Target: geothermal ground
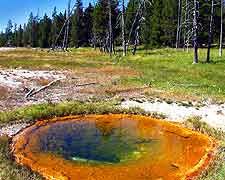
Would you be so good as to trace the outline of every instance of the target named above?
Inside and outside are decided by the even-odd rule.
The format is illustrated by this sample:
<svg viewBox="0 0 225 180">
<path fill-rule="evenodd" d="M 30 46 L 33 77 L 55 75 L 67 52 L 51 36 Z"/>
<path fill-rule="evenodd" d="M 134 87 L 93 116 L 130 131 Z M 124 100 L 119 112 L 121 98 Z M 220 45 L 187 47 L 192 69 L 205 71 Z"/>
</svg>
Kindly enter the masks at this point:
<svg viewBox="0 0 225 180">
<path fill-rule="evenodd" d="M 139 107 L 147 112 L 158 113 L 165 117 L 166 120 L 183 123 L 187 119 L 193 117 L 199 117 L 211 126 L 225 131 L 225 104 L 213 104 L 207 101 L 199 103 L 179 102 L 170 102 L 157 98 L 153 98 L 145 97 L 141 89 L 129 89 L 126 91 L 119 92 L 114 96 L 110 96 L 106 93 L 102 93 L 98 94 L 98 92 L 103 90 L 113 79 L 109 77 L 104 77 L 107 81 L 102 82 L 101 78 L 90 73 L 82 74 L 77 74 L 67 71 L 43 71 L 19 69 L 12 70 L 2 69 L 0 71 L 0 91 L 1 95 L 0 102 L 0 106 L 1 110 L 5 110 L 14 109 L 18 107 L 26 106 L 34 104 L 46 103 L 48 102 L 55 103 L 68 100 L 81 100 L 79 101 L 90 100 L 96 96 L 99 100 L 106 99 L 107 102 L 116 97 L 122 98 L 121 107 L 126 108 Z M 0 135 L 6 134 L 12 136 L 28 125 L 23 123 L 21 124 L 11 125 L 7 125 L 0 128 Z M 52 83 L 55 82 L 52 85 L 32 96 L 28 96 L 30 92 L 41 89 L 43 87 L 47 86 Z"/>
</svg>

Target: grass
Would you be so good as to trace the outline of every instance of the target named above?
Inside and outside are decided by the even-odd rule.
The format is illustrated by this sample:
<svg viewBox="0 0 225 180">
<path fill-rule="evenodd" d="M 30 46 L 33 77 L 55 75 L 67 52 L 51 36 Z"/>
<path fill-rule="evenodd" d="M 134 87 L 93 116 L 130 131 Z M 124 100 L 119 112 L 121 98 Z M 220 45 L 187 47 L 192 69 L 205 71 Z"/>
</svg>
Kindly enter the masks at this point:
<svg viewBox="0 0 225 180">
<path fill-rule="evenodd" d="M 199 49 L 199 55 L 200 63 L 196 65 L 192 65 L 193 54 L 192 50 L 188 53 L 182 50 L 170 49 L 156 49 L 147 51 L 139 49 L 136 56 L 129 55 L 123 58 L 119 54 L 110 60 L 107 55 L 89 48 L 81 48 L 79 49 L 71 49 L 70 52 L 47 52 L 47 50 L 17 49 L 19 50 L 5 52 L 1 52 L 0 57 L 0 67 L 5 68 L 16 68 L 58 70 L 70 70 L 75 71 L 82 70 L 86 72 L 92 71 L 94 69 L 98 73 L 99 69 L 112 68 L 111 73 L 117 74 L 119 70 L 124 73 L 131 70 L 131 69 L 138 72 L 131 75 L 127 74 L 121 77 L 119 83 L 123 86 L 139 86 L 150 85 L 152 89 L 145 92 L 146 95 L 164 97 L 173 99 L 177 98 L 183 100 L 187 99 L 194 100 L 200 100 L 211 99 L 217 101 L 225 101 L 225 80 L 224 75 L 225 57 L 219 58 L 217 49 L 212 49 L 211 53 L 213 62 L 209 64 L 204 63 L 206 55 L 206 49 Z M 165 93 L 157 93 L 154 89 L 163 91 Z"/>
<path fill-rule="evenodd" d="M 0 135 L 0 170 L 1 168 L 0 175 L 0 180 L 37 180 L 42 179 L 40 176 L 35 173 L 31 172 L 30 170 L 25 167 L 20 166 L 11 160 L 10 150 L 9 146 L 10 140 L 8 137 L 1 137 Z"/>
<path fill-rule="evenodd" d="M 139 51 L 136 56 L 129 56 L 121 60 L 118 64 L 120 65 L 131 67 L 141 72 L 142 72 L 142 76 L 137 77 L 133 78 L 128 77 L 124 79 L 125 82 L 141 84 L 150 84 L 153 88 L 164 90 L 168 93 L 166 94 L 171 93 L 171 97 L 175 95 L 179 96 L 188 95 L 194 97 L 194 99 L 201 99 L 212 98 L 218 101 L 225 100 L 225 88 L 224 67 L 225 63 L 224 58 L 219 58 L 217 49 L 212 49 L 212 58 L 213 62 L 209 64 L 203 63 L 205 59 L 206 53 L 206 49 L 199 49 L 199 55 L 200 63 L 196 65 L 192 64 L 193 54 L 192 52 L 187 53 L 182 50 L 168 49 L 158 49 L 147 52 L 143 51 Z"/>
<path fill-rule="evenodd" d="M 83 68 L 87 67 L 91 68 L 97 68 L 101 67 L 107 63 L 103 54 L 102 55 L 99 51 L 95 51 L 90 49 L 85 49 L 73 50 L 70 52 L 55 52 L 51 51 L 49 52 L 46 50 L 35 50 L 22 48 L 14 51 L 1 52 L 0 55 L 0 67 L 9 68 L 19 68 L 45 70 L 57 69 L 60 70 L 68 70 L 68 69 L 72 70 L 78 68 Z M 95 62 L 98 61 L 98 63 Z"/>
<path fill-rule="evenodd" d="M 50 118 L 67 116 L 74 115 L 97 114 L 112 114 L 121 113 L 138 114 L 149 115 L 153 117 L 160 118 L 164 119 L 165 118 L 162 114 L 154 113 L 148 113 L 143 110 L 139 108 L 134 108 L 126 109 L 116 106 L 120 104 L 119 101 L 115 100 L 114 101 L 106 102 L 91 102 L 87 103 L 76 101 L 69 101 L 58 103 L 50 103 L 29 106 L 29 107 L 18 108 L 18 109 L 6 112 L 0 112 L 0 126 L 7 124 L 18 122 L 31 123 L 38 120 L 46 119 Z"/>
</svg>

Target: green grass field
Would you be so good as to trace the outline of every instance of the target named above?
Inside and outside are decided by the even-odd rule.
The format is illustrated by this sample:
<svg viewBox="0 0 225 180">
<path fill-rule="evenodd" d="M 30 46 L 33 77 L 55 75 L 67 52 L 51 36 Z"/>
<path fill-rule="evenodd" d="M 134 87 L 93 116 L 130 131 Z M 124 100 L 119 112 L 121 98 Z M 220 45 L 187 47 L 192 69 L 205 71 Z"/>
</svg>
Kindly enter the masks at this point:
<svg viewBox="0 0 225 180">
<path fill-rule="evenodd" d="M 166 90 L 168 92 L 179 95 L 187 95 L 203 99 L 208 98 L 212 98 L 218 100 L 224 100 L 225 94 L 225 57 L 218 58 L 218 53 L 215 48 L 212 52 L 212 58 L 213 62 L 210 64 L 204 64 L 206 54 L 206 50 L 202 48 L 199 52 L 200 63 L 196 65 L 192 64 L 193 54 L 192 52 L 187 53 L 182 50 L 168 49 L 158 49 L 150 51 L 147 52 L 143 51 L 139 51 L 137 56 L 129 56 L 128 58 L 124 58 L 119 64 L 124 66 L 128 66 L 142 72 L 142 76 L 133 78 L 129 78 L 124 79 L 125 82 L 130 83 L 134 83 L 151 84 L 154 88 Z"/>
<path fill-rule="evenodd" d="M 165 91 L 166 96 L 171 98 L 178 97 L 182 99 L 199 100 L 210 99 L 218 101 L 225 101 L 225 57 L 219 58 L 217 49 L 212 49 L 212 63 L 208 64 L 204 63 L 206 55 L 206 49 L 199 49 L 199 55 L 200 63 L 194 65 L 192 64 L 193 54 L 191 49 L 189 53 L 182 50 L 170 49 L 140 50 L 139 49 L 136 56 L 129 55 L 126 57 L 121 57 L 121 55 L 117 55 L 111 59 L 107 55 L 89 48 L 82 48 L 78 49 L 73 49 L 69 52 L 65 53 L 61 52 L 47 52 L 47 50 L 41 50 L 21 49 L 14 51 L 0 53 L 0 67 L 5 68 L 16 68 L 39 69 L 44 69 L 73 70 L 86 69 L 88 72 L 88 68 L 96 69 L 111 66 L 115 67 L 115 69 L 119 67 L 126 67 L 138 72 L 138 75 L 134 76 L 127 76 L 120 79 L 120 84 L 125 85 L 133 85 L 137 86 L 150 85 L 152 88 Z M 158 94 L 150 92 L 145 93 L 153 96 Z"/>
</svg>

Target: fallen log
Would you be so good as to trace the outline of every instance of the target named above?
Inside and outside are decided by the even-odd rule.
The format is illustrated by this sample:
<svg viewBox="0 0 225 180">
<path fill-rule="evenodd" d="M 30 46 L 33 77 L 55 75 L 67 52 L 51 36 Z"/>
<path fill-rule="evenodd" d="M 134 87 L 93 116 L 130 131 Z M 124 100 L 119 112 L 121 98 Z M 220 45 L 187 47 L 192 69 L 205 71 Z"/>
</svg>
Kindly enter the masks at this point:
<svg viewBox="0 0 225 180">
<path fill-rule="evenodd" d="M 27 98 L 34 92 L 35 88 L 32 88 L 32 89 L 28 91 L 28 92 L 25 96 L 25 98 Z"/>
<path fill-rule="evenodd" d="M 31 97 L 40 92 L 48 88 L 59 81 L 64 79 L 65 78 L 61 78 L 57 79 L 44 86 L 43 86 L 36 90 L 34 88 L 32 89 L 27 93 L 25 97 L 27 98 Z"/>
<path fill-rule="evenodd" d="M 77 87 L 87 86 L 92 85 L 96 85 L 98 83 L 96 82 L 92 82 L 90 83 L 80 84 L 74 85 Z"/>
<path fill-rule="evenodd" d="M 39 89 L 35 90 L 35 88 L 32 88 L 25 96 L 26 100 L 27 99 L 44 90 L 48 88 L 59 81 L 64 79 L 65 78 L 61 78 L 57 79 L 44 86 L 40 87 Z M 97 84 L 97 82 L 89 82 L 91 83 L 79 84 L 78 84 L 74 86 L 79 87 L 93 85 Z"/>
</svg>

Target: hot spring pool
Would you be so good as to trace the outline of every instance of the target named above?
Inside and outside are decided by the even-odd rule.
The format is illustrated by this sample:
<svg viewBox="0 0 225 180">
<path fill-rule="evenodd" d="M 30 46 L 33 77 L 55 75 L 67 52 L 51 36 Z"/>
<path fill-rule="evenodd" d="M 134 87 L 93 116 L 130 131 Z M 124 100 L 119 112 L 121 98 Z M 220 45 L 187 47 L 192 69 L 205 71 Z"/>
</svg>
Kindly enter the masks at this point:
<svg viewBox="0 0 225 180">
<path fill-rule="evenodd" d="M 38 122 L 20 133 L 13 138 L 12 148 L 16 161 L 21 164 L 27 166 L 43 175 L 47 179 L 65 179 L 84 180 L 91 179 L 102 180 L 100 179 L 108 180 L 112 179 L 119 180 L 132 180 L 185 179 L 192 177 L 199 173 L 208 163 L 215 147 L 215 142 L 211 138 L 170 123 L 143 116 L 129 115 L 89 115 L 87 116 L 76 116 L 60 118 Z"/>
</svg>

